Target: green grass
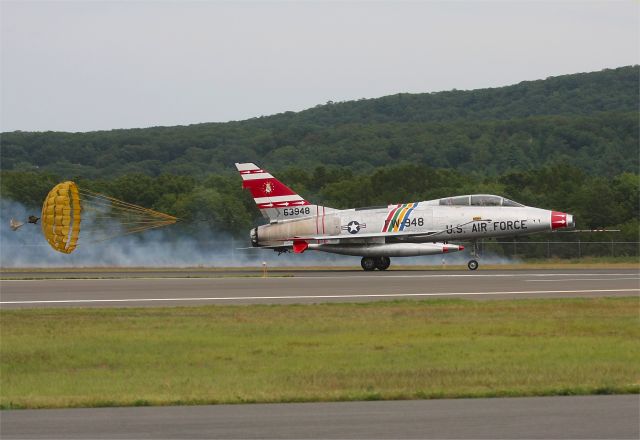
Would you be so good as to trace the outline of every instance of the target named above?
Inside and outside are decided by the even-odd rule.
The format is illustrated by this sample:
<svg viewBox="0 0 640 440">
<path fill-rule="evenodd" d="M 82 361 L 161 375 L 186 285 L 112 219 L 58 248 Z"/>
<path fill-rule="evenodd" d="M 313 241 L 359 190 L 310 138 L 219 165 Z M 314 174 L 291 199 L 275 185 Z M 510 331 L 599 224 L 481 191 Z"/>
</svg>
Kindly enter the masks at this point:
<svg viewBox="0 0 640 440">
<path fill-rule="evenodd" d="M 352 304 L 219 306 L 163 308 L 55 309 L 2 310 L 0 316 L 0 407 L 18 408 L 352 400 L 609 393 L 640 393 L 640 330 L 638 298 L 596 298 L 592 299 L 508 300 L 485 301 L 439 300 Z"/>
</svg>

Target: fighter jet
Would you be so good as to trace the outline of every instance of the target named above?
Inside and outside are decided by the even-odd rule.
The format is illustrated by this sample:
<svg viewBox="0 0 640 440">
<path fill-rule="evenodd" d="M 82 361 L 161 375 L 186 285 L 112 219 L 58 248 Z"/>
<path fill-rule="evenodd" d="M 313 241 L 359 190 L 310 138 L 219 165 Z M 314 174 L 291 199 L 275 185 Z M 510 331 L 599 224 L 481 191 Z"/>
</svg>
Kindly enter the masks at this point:
<svg viewBox="0 0 640 440">
<path fill-rule="evenodd" d="M 490 238 L 522 235 L 575 227 L 573 216 L 566 213 L 526 206 L 501 196 L 485 194 L 464 195 L 417 202 L 341 210 L 310 203 L 266 171 L 251 163 L 235 163 L 245 188 L 249 189 L 259 209 L 269 223 L 250 230 L 250 239 L 253 247 L 272 249 L 280 253 L 292 251 L 298 255 L 309 250 L 362 257 L 361 266 L 366 271 L 389 269 L 391 261 L 389 257 L 404 257 L 430 255 L 461 251 L 465 246 L 449 242 L 471 242 L 471 259 L 467 262 L 470 270 L 478 269 L 477 240 Z"/>
</svg>

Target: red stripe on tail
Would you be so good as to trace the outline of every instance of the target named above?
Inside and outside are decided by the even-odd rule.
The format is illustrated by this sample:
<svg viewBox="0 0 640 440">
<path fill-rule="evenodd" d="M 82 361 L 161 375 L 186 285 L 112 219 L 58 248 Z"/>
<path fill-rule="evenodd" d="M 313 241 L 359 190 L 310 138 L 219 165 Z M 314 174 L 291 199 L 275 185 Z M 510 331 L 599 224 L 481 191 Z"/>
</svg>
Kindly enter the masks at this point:
<svg viewBox="0 0 640 440">
<path fill-rule="evenodd" d="M 254 198 L 263 197 L 272 197 L 292 195 L 296 195 L 296 193 L 273 177 L 269 178 L 252 180 L 243 180 L 243 188 L 248 188 Z"/>
</svg>

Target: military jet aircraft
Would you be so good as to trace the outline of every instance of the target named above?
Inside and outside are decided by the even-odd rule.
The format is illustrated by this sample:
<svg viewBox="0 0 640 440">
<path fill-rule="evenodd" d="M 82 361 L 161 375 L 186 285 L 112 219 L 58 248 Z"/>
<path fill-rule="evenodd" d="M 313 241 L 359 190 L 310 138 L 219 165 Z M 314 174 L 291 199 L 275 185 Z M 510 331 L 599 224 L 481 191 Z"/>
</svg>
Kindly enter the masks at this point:
<svg viewBox="0 0 640 440">
<path fill-rule="evenodd" d="M 479 265 L 477 258 L 477 240 L 496 237 L 515 236 L 575 227 L 573 216 L 570 214 L 526 206 L 501 196 L 482 194 L 464 195 L 424 201 L 383 206 L 339 210 L 310 203 L 267 172 L 252 163 L 235 163 L 245 187 L 249 189 L 258 207 L 270 223 L 250 230 L 251 246 L 272 249 L 278 252 L 302 253 L 309 250 L 362 257 L 361 266 L 366 271 L 387 269 L 390 265 L 390 257 L 403 257 L 429 255 L 461 251 L 465 247 L 450 242 L 472 242 L 471 259 L 468 263 L 469 270 L 476 270 Z"/>
</svg>

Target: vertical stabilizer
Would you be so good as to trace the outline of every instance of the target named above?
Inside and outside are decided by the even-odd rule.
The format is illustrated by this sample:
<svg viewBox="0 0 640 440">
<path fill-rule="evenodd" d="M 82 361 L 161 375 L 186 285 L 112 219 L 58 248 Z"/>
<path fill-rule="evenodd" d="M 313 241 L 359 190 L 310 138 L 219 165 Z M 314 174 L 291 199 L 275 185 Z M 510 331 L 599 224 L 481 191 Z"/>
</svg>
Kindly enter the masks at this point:
<svg viewBox="0 0 640 440">
<path fill-rule="evenodd" d="M 317 216 L 323 216 L 330 211 L 334 211 L 333 209 L 312 204 L 281 182 L 268 172 L 251 163 L 235 163 L 236 166 L 242 178 L 243 184 L 243 188 L 249 189 L 253 197 L 256 204 L 261 211 L 263 215 L 271 221 L 278 221 L 299 218 Z"/>
</svg>

